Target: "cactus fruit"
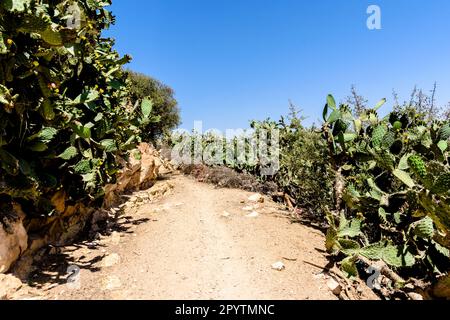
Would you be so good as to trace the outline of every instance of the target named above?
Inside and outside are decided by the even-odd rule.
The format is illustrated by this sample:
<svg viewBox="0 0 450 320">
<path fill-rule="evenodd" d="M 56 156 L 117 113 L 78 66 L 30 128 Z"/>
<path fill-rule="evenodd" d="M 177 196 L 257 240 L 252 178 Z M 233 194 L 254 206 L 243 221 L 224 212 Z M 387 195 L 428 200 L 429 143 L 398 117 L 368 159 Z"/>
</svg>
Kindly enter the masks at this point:
<svg viewBox="0 0 450 320">
<path fill-rule="evenodd" d="M 402 129 L 403 125 L 402 122 L 398 121 L 394 122 L 393 126 L 394 130 L 398 130 L 397 131 Z"/>
</svg>

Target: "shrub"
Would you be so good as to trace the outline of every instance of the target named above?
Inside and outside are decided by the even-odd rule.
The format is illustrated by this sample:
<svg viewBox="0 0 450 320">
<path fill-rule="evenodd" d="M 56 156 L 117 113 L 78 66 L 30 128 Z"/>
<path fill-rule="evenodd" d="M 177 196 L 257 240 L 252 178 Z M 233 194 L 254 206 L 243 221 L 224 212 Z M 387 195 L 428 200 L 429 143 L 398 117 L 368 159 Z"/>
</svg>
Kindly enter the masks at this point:
<svg viewBox="0 0 450 320">
<path fill-rule="evenodd" d="M 126 154 L 140 139 L 141 129 L 152 121 L 150 100 L 145 100 L 140 110 L 127 110 L 125 106 L 129 94 L 126 77 L 121 67 L 131 59 L 127 56 L 120 58 L 113 48 L 113 40 L 102 38 L 101 32 L 114 22 L 113 16 L 105 8 L 111 1 L 75 0 L 40 1 L 36 0 L 10 0 L 0 2 L 0 193 L 1 201 L 16 201 L 30 208 L 27 212 L 32 212 L 37 216 L 49 216 L 57 213 L 50 200 L 57 190 L 64 190 L 70 201 L 101 201 L 103 194 L 103 186 L 114 181 L 118 166 L 115 158 Z M 67 16 L 70 11 L 79 12 L 78 19 L 73 20 L 73 16 Z"/>
<path fill-rule="evenodd" d="M 446 272 L 450 266 L 450 180 L 449 151 L 450 123 L 435 120 L 431 124 L 426 114 L 415 112 L 415 108 L 405 108 L 380 119 L 378 109 L 385 103 L 383 99 L 375 108 L 364 111 L 357 118 L 352 115 L 347 105 L 336 106 L 333 96 L 329 96 L 324 112 L 323 137 L 327 143 L 334 170 L 339 173 L 343 181 L 342 203 L 338 202 L 333 215 L 330 211 L 328 217 L 331 226 L 327 235 L 327 248 L 330 253 L 347 255 L 342 264 L 343 269 L 350 275 L 357 276 L 356 260 L 359 255 L 372 260 L 382 260 L 391 267 L 403 272 L 414 270 L 415 274 L 439 275 Z"/>
</svg>

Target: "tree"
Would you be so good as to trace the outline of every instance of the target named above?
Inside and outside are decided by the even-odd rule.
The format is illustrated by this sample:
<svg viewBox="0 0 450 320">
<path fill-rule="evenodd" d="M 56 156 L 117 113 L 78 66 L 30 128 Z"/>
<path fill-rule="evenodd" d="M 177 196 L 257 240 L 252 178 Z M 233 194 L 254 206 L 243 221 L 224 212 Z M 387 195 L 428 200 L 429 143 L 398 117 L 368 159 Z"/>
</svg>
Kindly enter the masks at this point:
<svg viewBox="0 0 450 320">
<path fill-rule="evenodd" d="M 174 97 L 174 90 L 168 86 L 153 78 L 145 75 L 141 73 L 137 73 L 132 71 L 128 71 L 128 78 L 131 82 L 130 91 L 130 100 L 132 104 L 145 98 L 151 98 L 153 105 L 153 114 L 161 119 L 158 123 L 152 123 L 143 133 L 143 139 L 149 141 L 153 141 L 175 129 L 180 123 L 180 117 L 178 103 Z"/>
<path fill-rule="evenodd" d="M 446 120 L 445 108 L 436 105 L 436 101 L 437 83 L 434 83 L 432 90 L 430 90 L 430 94 L 426 94 L 423 90 L 416 87 L 412 90 L 409 101 L 406 101 L 401 104 L 399 103 L 397 94 L 394 91 L 394 98 L 395 102 L 394 109 L 395 112 L 400 113 L 407 111 L 411 112 L 424 117 L 427 123 L 431 123 L 436 120 Z"/>
<path fill-rule="evenodd" d="M 351 90 L 351 95 L 346 98 L 346 102 L 350 107 L 352 111 L 352 112 L 355 116 L 359 116 L 363 113 L 368 109 L 367 106 L 368 100 L 363 97 L 363 96 L 359 95 L 354 85 L 352 85 Z"/>
<path fill-rule="evenodd" d="M 442 116 L 444 120 L 449 121 L 450 121 L 450 101 L 445 107 L 443 112 L 443 116 Z"/>
</svg>

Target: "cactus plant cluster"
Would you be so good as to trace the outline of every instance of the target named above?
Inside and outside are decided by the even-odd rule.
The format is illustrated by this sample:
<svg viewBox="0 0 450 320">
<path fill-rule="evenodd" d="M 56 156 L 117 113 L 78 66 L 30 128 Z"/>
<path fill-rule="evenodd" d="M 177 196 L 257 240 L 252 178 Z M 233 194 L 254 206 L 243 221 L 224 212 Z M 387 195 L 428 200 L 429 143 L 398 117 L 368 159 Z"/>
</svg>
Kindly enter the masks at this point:
<svg viewBox="0 0 450 320">
<path fill-rule="evenodd" d="M 114 181 L 118 169 L 117 156 L 123 156 L 139 142 L 141 129 L 154 120 L 151 101 L 144 99 L 140 108 L 127 105 L 128 85 L 122 66 L 130 60 L 129 56 L 120 57 L 113 49 L 113 40 L 102 38 L 102 31 L 115 21 L 107 7 L 111 1 L 91 0 L 57 0 L 51 1 L 29 0 L 9 0 L 0 2 L 0 202 L 16 201 L 20 203 L 36 216 L 57 216 L 57 212 L 50 200 L 58 190 L 64 190 L 69 201 L 101 201 L 103 194 L 103 186 Z"/>
<path fill-rule="evenodd" d="M 415 271 L 421 270 L 431 276 L 447 273 L 450 266 L 450 156 L 449 144 L 450 124 L 438 121 L 429 122 L 425 116 L 409 111 L 393 112 L 384 117 L 379 116 L 379 110 L 386 101 L 382 100 L 375 108 L 366 111 L 357 118 L 352 115 L 347 105 L 342 104 L 337 106 L 334 98 L 330 95 L 324 110 L 323 138 L 327 141 L 329 153 L 332 160 L 333 169 L 338 172 L 344 182 L 344 188 L 339 196 L 343 201 L 328 212 L 328 219 L 330 226 L 327 236 L 327 248 L 330 253 L 341 254 L 346 257 L 342 262 L 342 268 L 350 275 L 357 276 L 356 260 L 360 256 L 373 260 L 382 260 L 390 266 L 402 272 L 413 267 Z"/>
<path fill-rule="evenodd" d="M 322 223 L 326 207 L 333 204 L 333 190 L 334 172 L 330 168 L 330 157 L 327 151 L 327 145 L 315 128 L 307 128 L 302 125 L 302 119 L 295 107 L 291 106 L 290 115 L 277 121 L 269 119 L 261 121 L 251 121 L 250 125 L 252 129 L 228 139 L 221 134 L 192 132 L 174 133 L 171 137 L 169 143 L 178 161 L 184 164 L 204 164 L 214 166 L 225 166 L 234 170 L 250 174 L 256 177 L 263 183 L 267 182 L 277 185 L 280 192 L 289 197 L 289 206 L 298 208 L 310 218 Z M 257 136 L 267 136 L 273 145 L 267 147 L 269 158 L 268 162 L 259 151 L 261 140 Z M 267 163 L 271 160 L 279 160 L 272 174 L 267 174 Z M 270 134 L 277 134 L 277 139 L 271 139 Z"/>
</svg>

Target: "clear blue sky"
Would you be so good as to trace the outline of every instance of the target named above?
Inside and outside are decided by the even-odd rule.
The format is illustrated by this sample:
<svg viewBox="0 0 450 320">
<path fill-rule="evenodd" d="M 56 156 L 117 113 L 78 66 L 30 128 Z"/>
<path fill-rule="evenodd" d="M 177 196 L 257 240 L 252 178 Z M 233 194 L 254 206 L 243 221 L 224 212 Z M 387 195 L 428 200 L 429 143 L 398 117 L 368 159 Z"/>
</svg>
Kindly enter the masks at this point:
<svg viewBox="0 0 450 320">
<path fill-rule="evenodd" d="M 314 0 L 113 0 L 112 12 L 117 16 L 117 24 L 106 34 L 116 38 L 116 47 L 121 54 L 128 53 L 134 58 L 129 68 L 152 76 L 173 87 L 182 110 L 183 128 L 192 128 L 194 120 L 204 120 L 204 128 L 246 128 L 250 119 L 276 118 L 287 113 L 289 99 L 302 108 L 310 123 L 319 119 L 327 93 L 333 93 L 338 100 L 342 100 L 349 94 L 352 83 L 373 105 L 384 97 L 388 98 L 388 107 L 392 102 L 392 88 L 406 100 L 415 84 L 429 91 L 434 82 L 438 82 L 438 102 L 443 104 L 450 101 L 450 0 Z M 366 9 L 371 4 L 380 5 L 382 12 L 382 30 L 371 31 L 366 28 Z"/>
</svg>

